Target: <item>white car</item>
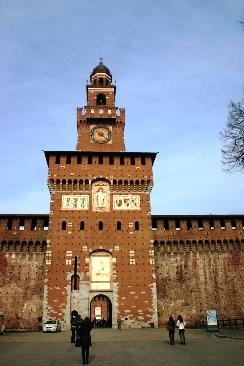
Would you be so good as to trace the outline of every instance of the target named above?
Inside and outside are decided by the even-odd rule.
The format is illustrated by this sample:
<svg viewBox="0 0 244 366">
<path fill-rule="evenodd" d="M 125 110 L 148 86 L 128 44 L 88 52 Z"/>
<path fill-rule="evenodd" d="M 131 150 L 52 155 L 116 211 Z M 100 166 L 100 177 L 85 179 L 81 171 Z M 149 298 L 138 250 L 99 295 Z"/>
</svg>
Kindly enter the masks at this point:
<svg viewBox="0 0 244 366">
<path fill-rule="evenodd" d="M 61 332 L 61 322 L 60 324 L 59 320 L 53 319 L 49 319 L 45 324 L 44 322 L 43 329 L 43 333 L 46 332 Z"/>
</svg>

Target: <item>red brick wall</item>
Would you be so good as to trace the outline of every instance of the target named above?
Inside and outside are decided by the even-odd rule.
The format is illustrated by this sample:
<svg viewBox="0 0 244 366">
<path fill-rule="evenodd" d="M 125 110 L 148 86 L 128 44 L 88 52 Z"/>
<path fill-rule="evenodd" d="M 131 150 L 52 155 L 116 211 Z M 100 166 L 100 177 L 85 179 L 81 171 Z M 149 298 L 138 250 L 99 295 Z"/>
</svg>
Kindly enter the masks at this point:
<svg viewBox="0 0 244 366">
<path fill-rule="evenodd" d="M 196 321 L 205 320 L 205 310 L 217 310 L 220 317 L 244 317 L 244 307 L 243 285 L 244 277 L 244 254 L 243 215 L 223 216 L 210 215 L 205 216 L 185 217 L 169 216 L 154 216 L 152 220 L 154 228 L 155 250 L 157 280 L 159 323 L 165 323 L 171 313 L 176 317 L 180 313 L 190 323 Z"/>
<path fill-rule="evenodd" d="M 46 237 L 48 224 L 48 215 L 0 215 L 0 236 L 1 240 L 0 261 L 0 310 L 4 312 L 5 316 L 5 329 L 30 329 L 37 330 L 41 322 L 38 318 L 42 317 L 44 276 L 44 262 L 46 246 Z M 12 228 L 6 226 L 12 221 Z"/>
</svg>

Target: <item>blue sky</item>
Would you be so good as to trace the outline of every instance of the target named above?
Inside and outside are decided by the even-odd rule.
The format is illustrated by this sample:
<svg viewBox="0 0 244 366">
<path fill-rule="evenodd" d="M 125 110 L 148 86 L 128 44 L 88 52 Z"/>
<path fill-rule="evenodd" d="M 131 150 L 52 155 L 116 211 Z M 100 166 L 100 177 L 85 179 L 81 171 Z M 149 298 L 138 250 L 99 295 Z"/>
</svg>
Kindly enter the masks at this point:
<svg viewBox="0 0 244 366">
<path fill-rule="evenodd" d="M 91 71 L 99 62 L 99 57 L 103 56 L 103 62 L 110 70 L 117 85 L 116 106 L 126 108 L 125 142 L 127 151 L 158 152 L 154 167 L 154 187 L 151 194 L 152 214 L 239 214 L 244 212 L 243 173 L 228 175 L 222 172 L 220 132 L 226 123 L 229 100 L 237 101 L 241 100 L 244 81 L 244 33 L 239 22 L 244 14 L 243 0 L 74 0 L 9 0 L 0 2 L 0 43 L 1 47 L 0 64 L 0 164 L 1 168 L 0 191 L 0 213 L 49 213 L 49 192 L 47 186 L 47 167 L 43 150 L 75 150 L 77 138 L 76 129 L 76 108 L 86 105 L 85 85 Z"/>
</svg>

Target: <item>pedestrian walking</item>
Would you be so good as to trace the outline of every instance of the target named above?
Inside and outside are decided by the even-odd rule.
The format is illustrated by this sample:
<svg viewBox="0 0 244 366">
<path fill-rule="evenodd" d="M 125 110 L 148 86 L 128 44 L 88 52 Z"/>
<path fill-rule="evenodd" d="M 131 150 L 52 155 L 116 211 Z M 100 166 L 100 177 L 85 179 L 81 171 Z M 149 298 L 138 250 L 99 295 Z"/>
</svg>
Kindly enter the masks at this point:
<svg viewBox="0 0 244 366">
<path fill-rule="evenodd" d="M 89 317 L 86 317 L 82 323 L 80 329 L 80 339 L 82 356 L 83 364 L 89 364 L 89 347 L 92 345 L 91 341 L 91 337 L 90 333 L 93 327 L 93 325 Z"/>
<path fill-rule="evenodd" d="M 79 313 L 76 319 L 76 336 L 75 347 L 79 347 L 81 346 L 80 341 L 80 329 L 83 322 L 83 320 L 80 314 Z"/>
<path fill-rule="evenodd" d="M 180 343 L 185 345 L 186 344 L 185 339 L 185 325 L 186 325 L 184 321 L 182 316 L 180 315 L 178 315 L 177 323 L 176 324 L 178 328 L 179 326 L 179 331 Z"/>
<path fill-rule="evenodd" d="M 117 320 L 118 330 L 121 330 L 122 322 L 121 318 L 118 318 Z"/>
<path fill-rule="evenodd" d="M 71 322 L 71 343 L 75 343 L 76 331 L 76 316 L 72 315 Z"/>
<path fill-rule="evenodd" d="M 169 333 L 170 344 L 173 345 L 174 345 L 174 341 L 175 327 L 176 324 L 173 318 L 173 316 L 170 316 L 168 321 L 167 324 L 167 329 Z"/>
</svg>

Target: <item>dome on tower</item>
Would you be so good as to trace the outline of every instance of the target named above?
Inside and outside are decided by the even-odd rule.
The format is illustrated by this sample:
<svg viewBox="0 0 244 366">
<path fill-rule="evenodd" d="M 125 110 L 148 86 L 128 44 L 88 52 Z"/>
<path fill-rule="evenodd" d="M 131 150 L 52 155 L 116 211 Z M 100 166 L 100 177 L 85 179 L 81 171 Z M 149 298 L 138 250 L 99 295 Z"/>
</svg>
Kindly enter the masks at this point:
<svg viewBox="0 0 244 366">
<path fill-rule="evenodd" d="M 112 79 L 112 76 L 109 69 L 103 64 L 102 59 L 101 57 L 101 60 L 99 64 L 94 68 L 90 76 L 90 80 L 92 80 L 95 75 L 99 73 L 106 73 L 108 76 L 110 80 L 111 83 Z"/>
</svg>

